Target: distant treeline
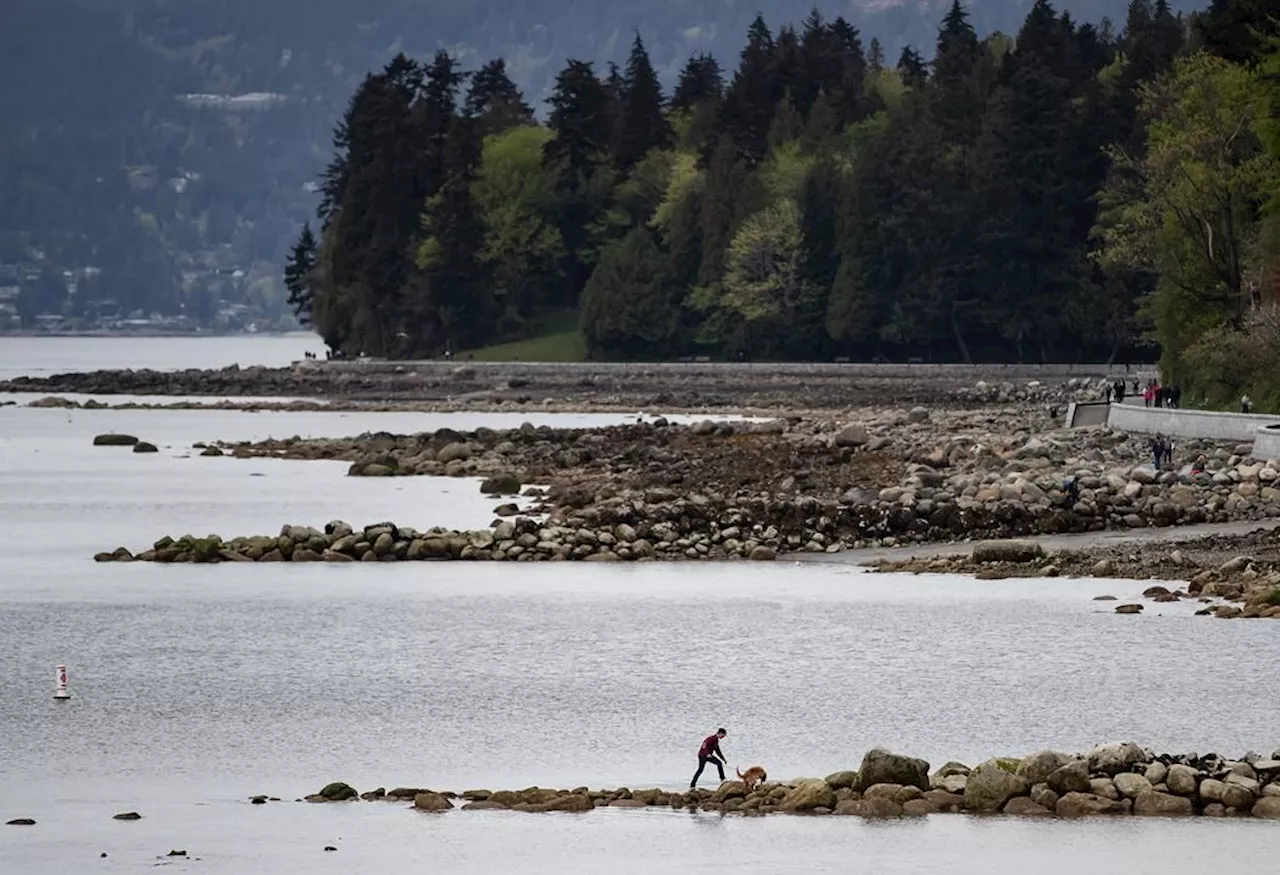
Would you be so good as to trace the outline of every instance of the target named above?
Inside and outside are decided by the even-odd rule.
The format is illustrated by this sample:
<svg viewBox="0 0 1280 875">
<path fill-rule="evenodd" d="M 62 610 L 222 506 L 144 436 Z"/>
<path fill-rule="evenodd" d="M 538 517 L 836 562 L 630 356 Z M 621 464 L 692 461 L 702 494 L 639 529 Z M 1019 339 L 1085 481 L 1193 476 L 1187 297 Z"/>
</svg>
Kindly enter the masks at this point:
<svg viewBox="0 0 1280 875">
<path fill-rule="evenodd" d="M 959 2 L 944 17 L 931 63 L 910 47 L 891 62 L 844 19 L 811 14 L 798 30 L 754 21 L 732 77 L 705 53 L 689 59 L 672 94 L 664 94 L 639 35 L 624 66 L 602 70 L 572 59 L 558 76 L 546 124 L 539 124 L 500 59 L 468 74 L 444 51 L 425 65 L 402 55 L 361 84 L 337 130 L 316 229 L 303 229 L 286 276 L 296 307 L 336 351 L 398 357 L 431 356 L 528 336 L 548 313 L 576 307 L 591 357 L 658 359 L 693 353 L 782 359 L 873 358 L 1067 361 L 1129 354 L 1155 340 L 1169 368 L 1191 368 L 1204 332 L 1240 328 L 1268 297 L 1265 201 L 1272 176 L 1265 107 L 1274 57 L 1262 0 L 1220 0 L 1205 14 L 1186 20 L 1161 0 L 1132 0 L 1120 34 L 1072 20 L 1039 0 L 1015 37 L 978 37 Z"/>
</svg>

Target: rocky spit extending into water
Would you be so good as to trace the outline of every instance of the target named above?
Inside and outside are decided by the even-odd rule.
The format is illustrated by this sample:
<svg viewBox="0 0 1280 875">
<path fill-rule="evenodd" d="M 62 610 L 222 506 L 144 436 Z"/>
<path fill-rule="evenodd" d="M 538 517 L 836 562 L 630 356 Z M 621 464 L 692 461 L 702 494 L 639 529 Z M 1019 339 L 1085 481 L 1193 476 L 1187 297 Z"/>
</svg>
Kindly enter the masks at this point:
<svg viewBox="0 0 1280 875">
<path fill-rule="evenodd" d="M 1280 545 L 1280 532 L 1273 530 L 1222 541 L 1263 547 L 1272 556 L 1263 559 L 1241 554 L 1223 562 L 1207 558 L 1204 543 L 1190 556 L 1179 548 L 1132 552 L 1133 546 L 1100 550 L 1065 550 L 1049 553 L 1035 542 L 1019 541 L 985 542 L 975 545 L 969 554 L 871 562 L 875 571 L 897 573 L 942 573 L 971 575 L 979 579 L 1002 579 L 1022 577 L 1051 578 L 1067 575 L 1076 577 L 1142 579 L 1155 576 L 1167 581 L 1187 580 L 1185 589 L 1155 585 L 1144 590 L 1143 597 L 1155 605 L 1190 600 L 1203 604 L 1196 614 L 1221 618 L 1280 618 L 1280 564 L 1274 557 Z M 1141 614 L 1146 607 L 1140 602 L 1116 605 L 1116 613 Z M 1096 596 L 1096 601 L 1116 601 L 1113 595 Z M 1215 555 L 1227 546 L 1221 543 L 1210 555 Z M 1145 552 L 1150 559 L 1139 558 Z"/>
<path fill-rule="evenodd" d="M 1101 745 L 1078 757 L 1047 750 L 1021 758 L 993 758 L 973 768 L 953 761 L 931 772 L 928 762 L 877 748 L 867 753 L 858 769 L 783 783 L 767 781 L 749 791 L 737 780 L 726 781 L 717 788 L 676 791 L 657 789 L 569 790 L 532 787 L 521 790 L 469 790 L 460 793 L 408 787 L 360 792 L 342 782 L 331 783 L 306 799 L 311 802 L 372 801 L 412 801 L 413 807 L 426 812 L 505 810 L 524 812 L 583 812 L 598 808 L 666 808 L 748 815 L 779 813 L 818 815 L 850 815 L 881 818 L 957 813 L 1074 817 L 1104 815 L 1250 817 L 1280 821 L 1280 750 L 1267 757 L 1252 752 L 1234 760 L 1215 755 L 1156 755 L 1131 742 Z M 251 797 L 255 804 L 267 803 L 269 796 Z"/>
<path fill-rule="evenodd" d="M 324 398 L 332 402 L 325 409 L 509 410 L 535 407 L 550 410 L 623 410 L 654 409 L 674 412 L 693 410 L 829 410 L 885 402 L 955 407 L 1016 403 L 1054 404 L 1064 407 L 1070 400 L 1099 400 L 1107 368 L 1095 367 L 1078 376 L 1059 375 L 1064 370 L 1031 366 L 937 366 L 666 363 L 662 364 L 398 363 L 310 362 L 287 368 L 256 367 L 174 371 L 128 370 L 71 373 L 0 381 L 0 393 L 66 393 L 116 395 Z M 263 402 L 251 402 L 253 408 L 267 409 Z M 309 409 L 302 402 L 293 409 Z"/>
<path fill-rule="evenodd" d="M 516 429 L 441 430 L 413 435 L 367 434 L 352 438 L 288 439 L 204 446 L 201 455 L 344 460 L 352 477 L 446 476 L 483 478 L 482 491 L 515 495 L 528 483 L 545 487 L 501 508 L 489 531 L 419 531 L 389 522 L 360 531 L 337 521 L 324 529 L 287 525 L 281 535 L 235 540 L 185 538 L 139 556 L 169 561 L 265 558 L 302 559 L 530 559 L 767 558 L 786 553 L 835 553 L 852 548 L 1259 520 L 1280 516 L 1280 461 L 1252 462 L 1245 446 L 1191 440 L 1178 447 L 1173 470 L 1153 467 L 1146 439 L 1104 429 L 1058 429 L 1047 413 L 1026 407 L 941 412 L 918 406 L 910 409 L 867 409 L 856 419 L 797 417 L 756 422 L 645 423 L 586 429 L 555 429 L 527 424 Z M 1205 455 L 1205 470 L 1192 472 L 1190 460 Z M 1079 486 L 1074 497 L 1065 488 L 1069 477 Z M 131 436 L 102 436 L 102 441 L 130 440 Z"/>
</svg>

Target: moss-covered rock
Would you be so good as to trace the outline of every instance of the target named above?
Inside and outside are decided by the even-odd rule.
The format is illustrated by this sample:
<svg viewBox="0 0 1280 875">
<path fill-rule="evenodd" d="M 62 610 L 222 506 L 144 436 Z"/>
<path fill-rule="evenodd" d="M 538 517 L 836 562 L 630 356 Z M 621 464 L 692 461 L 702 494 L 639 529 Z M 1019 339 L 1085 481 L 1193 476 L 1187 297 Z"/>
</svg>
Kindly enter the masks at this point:
<svg viewBox="0 0 1280 875">
<path fill-rule="evenodd" d="M 329 801 L 342 801 L 357 798 L 358 794 L 356 790 L 349 785 L 343 782 L 334 782 L 324 786 L 317 795 Z"/>
</svg>

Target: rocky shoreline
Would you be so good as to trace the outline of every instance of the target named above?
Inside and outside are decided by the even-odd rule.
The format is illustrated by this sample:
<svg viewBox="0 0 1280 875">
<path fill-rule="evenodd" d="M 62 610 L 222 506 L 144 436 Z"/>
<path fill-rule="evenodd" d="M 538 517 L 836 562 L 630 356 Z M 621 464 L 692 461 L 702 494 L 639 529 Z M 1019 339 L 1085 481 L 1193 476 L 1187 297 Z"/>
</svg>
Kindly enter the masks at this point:
<svg viewBox="0 0 1280 875">
<path fill-rule="evenodd" d="M 999 366 L 983 367 L 838 365 L 578 364 L 552 365 L 506 364 L 384 363 L 365 367 L 312 362 L 285 368 L 256 367 L 174 371 L 124 370 L 71 373 L 0 381 L 0 393 L 123 395 L 323 398 L 353 404 L 412 404 L 439 410 L 554 408 L 566 410 L 658 409 L 673 412 L 692 410 L 829 410 L 894 401 L 899 404 L 967 408 L 989 404 L 1029 403 L 1062 407 L 1073 400 L 1098 400 L 1106 373 L 1038 377 L 1038 367 Z"/>
<path fill-rule="evenodd" d="M 1206 441 L 1183 442 L 1178 469 L 1154 469 L 1144 439 L 1105 429 L 1057 429 L 1045 412 L 1021 407 L 948 412 L 917 407 L 865 409 L 855 418 L 790 417 L 757 422 L 703 421 L 681 426 L 662 419 L 603 428 L 561 429 L 526 424 L 516 429 L 441 430 L 411 435 L 381 433 L 334 439 L 286 439 L 200 445 L 201 455 L 344 461 L 352 477 L 428 476 L 471 477 L 488 481 L 491 492 L 514 493 L 529 482 L 547 487 L 532 506 L 503 512 L 546 516 L 538 528 L 561 530 L 548 544 L 572 532 L 569 553 L 591 543 L 608 548 L 624 526 L 655 546 L 663 541 L 684 558 L 722 555 L 711 547 L 735 540 L 738 548 L 750 541 L 777 553 L 837 553 L 843 550 L 916 544 L 1264 520 L 1280 516 L 1280 460 L 1254 462 L 1247 447 Z M 446 535 L 469 542 L 485 534 L 453 532 Z M 1194 470 L 1185 460 L 1204 456 L 1203 470 Z M 643 533 L 661 525 L 658 535 Z"/>
<path fill-rule="evenodd" d="M 857 769 L 836 772 L 826 777 L 764 783 L 749 791 L 737 780 L 726 781 L 714 790 L 618 789 L 550 789 L 441 791 L 415 787 L 381 788 L 361 793 L 343 782 L 330 783 L 306 800 L 311 802 L 382 801 L 411 802 L 413 809 L 433 813 L 495 810 L 533 813 L 590 811 L 597 808 L 663 808 L 755 816 L 770 814 L 849 815 L 870 818 L 915 817 L 947 813 L 1075 818 L 1098 815 L 1249 817 L 1280 821 L 1280 749 L 1268 757 L 1252 752 L 1234 760 L 1215 755 L 1157 755 L 1130 741 L 1100 745 L 1079 756 L 1045 750 L 1020 758 L 992 758 L 974 767 L 951 761 L 933 771 L 927 761 L 877 748 L 867 753 Z M 265 804 L 271 797 L 252 796 L 254 804 Z"/>
<path fill-rule="evenodd" d="M 896 560 L 879 560 L 868 564 L 875 571 L 885 573 L 935 573 L 969 575 L 981 580 L 1020 578 L 1070 577 L 1100 579 L 1187 581 L 1186 588 L 1151 585 L 1142 596 L 1155 605 L 1189 600 L 1203 604 L 1196 614 L 1228 619 L 1280 618 L 1280 532 L 1272 530 L 1234 538 L 1216 538 L 1167 544 L 1159 550 L 1135 551 L 1132 545 L 1106 549 L 1046 551 L 1034 542 L 1007 541 L 977 544 L 970 554 Z M 1248 545 L 1262 548 L 1262 557 L 1239 552 L 1224 562 L 1220 555 Z M 1144 609 L 1142 602 L 1117 605 L 1116 613 L 1141 613 Z M 1096 601 L 1115 601 L 1113 595 L 1096 596 Z"/>
</svg>

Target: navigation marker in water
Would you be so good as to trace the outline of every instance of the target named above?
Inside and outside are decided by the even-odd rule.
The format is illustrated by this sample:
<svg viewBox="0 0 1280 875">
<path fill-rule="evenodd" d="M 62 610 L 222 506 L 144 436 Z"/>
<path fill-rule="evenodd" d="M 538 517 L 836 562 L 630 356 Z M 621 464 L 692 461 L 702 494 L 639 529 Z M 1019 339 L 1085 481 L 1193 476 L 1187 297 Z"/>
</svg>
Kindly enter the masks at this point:
<svg viewBox="0 0 1280 875">
<path fill-rule="evenodd" d="M 54 696 L 55 700 L 66 700 L 71 697 L 67 688 L 67 672 L 65 664 L 56 666 L 56 690 Z"/>
</svg>

